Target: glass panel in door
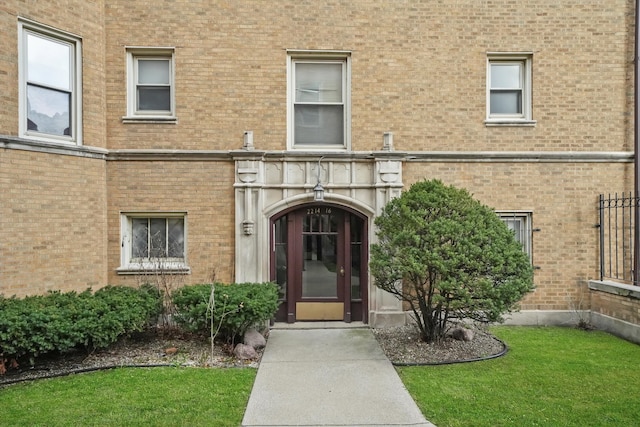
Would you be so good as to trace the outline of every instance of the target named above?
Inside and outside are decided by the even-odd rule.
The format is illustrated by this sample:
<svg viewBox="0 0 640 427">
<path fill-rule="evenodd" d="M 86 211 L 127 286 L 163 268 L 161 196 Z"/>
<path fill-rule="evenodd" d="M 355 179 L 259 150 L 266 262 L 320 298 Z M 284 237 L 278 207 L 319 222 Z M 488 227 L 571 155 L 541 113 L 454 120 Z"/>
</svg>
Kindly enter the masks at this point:
<svg viewBox="0 0 640 427">
<path fill-rule="evenodd" d="M 350 220 L 350 231 L 351 263 L 351 276 L 350 280 L 351 290 L 351 300 L 362 300 L 361 275 L 363 235 L 363 221 L 354 215 L 351 215 Z"/>
<path fill-rule="evenodd" d="M 275 280 L 279 288 L 279 300 L 287 300 L 287 280 L 288 276 L 287 261 L 288 239 L 287 216 L 285 215 L 274 222 L 274 234 L 272 238 L 274 239 L 274 249 L 275 253 L 274 257 L 275 269 Z"/>
<path fill-rule="evenodd" d="M 337 234 L 304 234 L 303 238 L 304 258 L 303 262 L 302 283 L 302 298 L 329 298 L 334 299 L 338 297 L 337 290 Z"/>
</svg>

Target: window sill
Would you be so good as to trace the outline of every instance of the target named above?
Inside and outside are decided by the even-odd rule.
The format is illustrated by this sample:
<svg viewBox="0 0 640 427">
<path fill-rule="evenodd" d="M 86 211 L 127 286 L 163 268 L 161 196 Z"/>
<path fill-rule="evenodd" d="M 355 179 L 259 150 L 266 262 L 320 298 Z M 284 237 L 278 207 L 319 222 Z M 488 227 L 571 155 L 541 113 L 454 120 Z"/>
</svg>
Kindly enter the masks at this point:
<svg viewBox="0 0 640 427">
<path fill-rule="evenodd" d="M 308 152 L 319 152 L 323 151 L 336 152 L 345 152 L 349 149 L 343 145 L 302 145 L 298 144 L 291 147 L 291 151 Z"/>
<path fill-rule="evenodd" d="M 117 268 L 115 272 L 119 275 L 186 275 L 191 273 L 190 267 L 183 265 L 175 265 L 158 267 L 142 265 L 130 265 Z"/>
<path fill-rule="evenodd" d="M 177 124 L 177 117 L 173 116 L 123 116 L 122 119 L 123 124 L 141 123 L 164 124 Z"/>
<path fill-rule="evenodd" d="M 104 160 L 108 154 L 107 150 L 102 148 L 85 146 L 77 144 L 69 143 L 53 142 L 19 138 L 10 136 L 0 135 L 0 148 L 7 149 L 13 149 L 29 151 L 52 154 L 66 155 L 93 158 Z"/>
<path fill-rule="evenodd" d="M 34 141 L 61 145 L 74 146 L 80 146 L 81 144 L 77 138 L 72 138 L 65 136 L 52 135 L 48 135 L 43 133 L 35 132 L 29 132 L 29 131 L 20 136 L 22 139 Z"/>
<path fill-rule="evenodd" d="M 533 120 L 517 119 L 488 119 L 484 122 L 487 127 L 503 127 L 507 126 L 514 127 L 535 127 L 537 122 L 537 121 Z"/>
</svg>

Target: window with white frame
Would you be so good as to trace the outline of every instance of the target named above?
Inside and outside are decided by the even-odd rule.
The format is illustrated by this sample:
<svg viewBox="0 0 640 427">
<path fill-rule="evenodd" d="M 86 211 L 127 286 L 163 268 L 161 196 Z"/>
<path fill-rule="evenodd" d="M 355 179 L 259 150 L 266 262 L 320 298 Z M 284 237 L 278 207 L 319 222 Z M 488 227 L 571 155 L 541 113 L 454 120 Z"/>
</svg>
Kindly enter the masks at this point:
<svg viewBox="0 0 640 427">
<path fill-rule="evenodd" d="M 529 257 L 531 260 L 532 254 L 532 243 L 531 212 L 507 212 L 501 211 L 497 213 L 500 218 L 514 234 L 515 238 L 522 246 L 523 250 Z"/>
<path fill-rule="evenodd" d="M 123 214 L 121 219 L 122 239 L 122 254 L 120 271 L 125 272 L 131 270 L 144 270 L 183 271 L 188 270 L 186 259 L 186 215 L 182 213 L 174 213 L 170 214 Z"/>
<path fill-rule="evenodd" d="M 350 108 L 349 104 L 350 96 L 350 55 L 345 52 L 289 52 L 289 104 L 288 108 L 289 124 L 289 148 L 304 149 L 344 149 L 349 147 Z"/>
<path fill-rule="evenodd" d="M 127 119 L 142 119 L 175 120 L 174 48 L 137 48 L 129 47 L 127 51 Z"/>
<path fill-rule="evenodd" d="M 21 137 L 49 142 L 57 142 L 81 144 L 81 84 L 81 41 L 79 37 L 21 18 L 18 22 L 19 36 L 19 132 Z"/>
<path fill-rule="evenodd" d="M 487 123 L 520 124 L 533 124 L 531 113 L 531 54 L 499 54 L 495 53 L 488 56 L 487 69 Z"/>
</svg>

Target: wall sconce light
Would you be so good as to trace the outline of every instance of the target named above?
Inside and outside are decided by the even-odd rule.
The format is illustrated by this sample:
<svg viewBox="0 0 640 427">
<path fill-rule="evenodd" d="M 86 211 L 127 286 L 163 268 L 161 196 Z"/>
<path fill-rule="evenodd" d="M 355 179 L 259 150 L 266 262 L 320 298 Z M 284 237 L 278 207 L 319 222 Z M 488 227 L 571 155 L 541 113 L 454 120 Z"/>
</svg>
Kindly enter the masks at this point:
<svg viewBox="0 0 640 427">
<path fill-rule="evenodd" d="M 320 178 L 321 162 L 324 157 L 323 155 L 318 161 L 317 172 L 317 183 L 313 190 L 314 192 L 314 198 L 315 202 L 324 201 L 324 189 L 321 183 Z"/>
<path fill-rule="evenodd" d="M 318 182 L 314 188 L 313 190 L 314 192 L 314 200 L 317 201 L 324 201 L 324 189 L 322 185 Z"/>
</svg>

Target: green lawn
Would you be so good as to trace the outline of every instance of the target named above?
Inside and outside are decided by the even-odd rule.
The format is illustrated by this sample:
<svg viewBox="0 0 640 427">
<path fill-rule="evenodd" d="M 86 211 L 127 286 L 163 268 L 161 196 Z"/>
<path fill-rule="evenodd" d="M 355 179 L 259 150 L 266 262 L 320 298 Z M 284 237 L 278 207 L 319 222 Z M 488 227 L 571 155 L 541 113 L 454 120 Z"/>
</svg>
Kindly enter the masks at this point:
<svg viewBox="0 0 640 427">
<path fill-rule="evenodd" d="M 19 384 L 0 389 L 0 425 L 5 426 L 235 426 L 240 425 L 256 373 L 255 369 L 142 368 L 141 368 L 123 368 Z"/>
<path fill-rule="evenodd" d="M 425 416 L 439 427 L 456 426 L 581 426 L 638 426 L 640 421 L 640 347 L 605 333 L 584 331 L 566 328 L 496 327 L 491 330 L 509 345 L 509 353 L 504 357 L 484 362 L 439 366 L 397 368 L 399 374 Z"/>
<path fill-rule="evenodd" d="M 427 418 L 439 427 L 456 426 L 637 426 L 640 422 L 640 347 L 604 333 L 560 328 L 495 327 L 492 332 L 508 343 L 510 350 L 506 356 L 488 361 L 453 365 L 397 368 L 400 376 Z M 18 384 L 0 389 L 0 426 L 238 426 L 241 422 L 256 373 L 254 369 L 143 368 L 123 368 Z"/>
</svg>

